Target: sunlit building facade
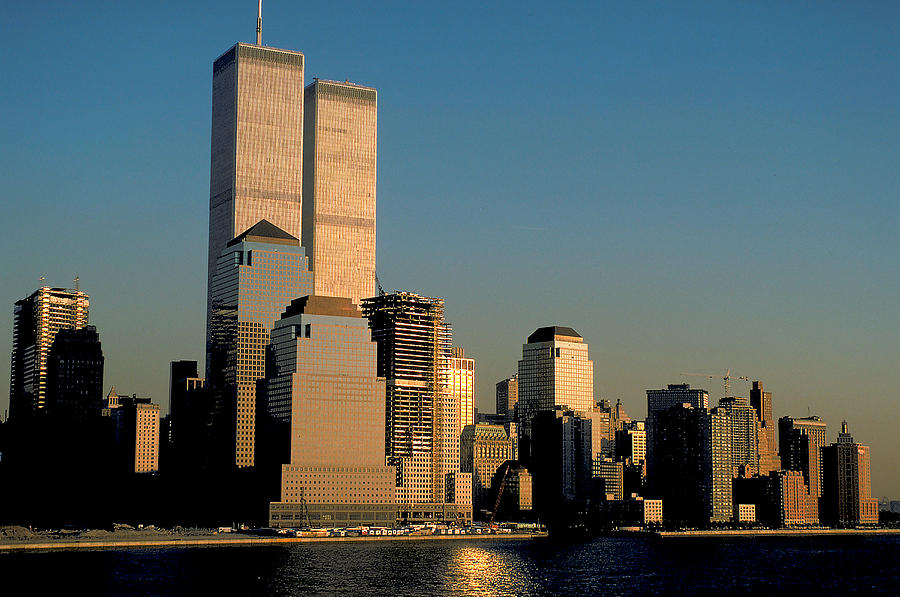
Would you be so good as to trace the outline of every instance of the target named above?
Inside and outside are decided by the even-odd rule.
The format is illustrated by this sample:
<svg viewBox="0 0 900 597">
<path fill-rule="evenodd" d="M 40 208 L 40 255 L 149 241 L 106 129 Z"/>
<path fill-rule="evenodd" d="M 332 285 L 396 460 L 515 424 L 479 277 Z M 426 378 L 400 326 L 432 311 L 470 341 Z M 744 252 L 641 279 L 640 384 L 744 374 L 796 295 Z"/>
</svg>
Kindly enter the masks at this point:
<svg viewBox="0 0 900 597">
<path fill-rule="evenodd" d="M 76 289 L 54 288 L 43 286 L 29 296 L 16 302 L 14 308 L 13 339 L 10 386 L 10 419 L 26 418 L 44 410 L 47 404 L 48 381 L 47 376 L 50 351 L 58 331 L 68 328 L 79 329 L 88 324 L 89 299 L 87 294 Z"/>
<path fill-rule="evenodd" d="M 293 299 L 313 293 L 312 273 L 308 269 L 306 255 L 296 238 L 264 219 L 233 239 L 221 253 L 212 283 L 212 296 L 209 351 L 207 363 L 207 378 L 213 404 L 213 452 L 220 461 L 216 465 L 241 468 L 254 466 L 255 458 L 257 382 L 265 376 L 266 351 L 273 326 Z"/>
<path fill-rule="evenodd" d="M 307 296 L 294 300 L 273 329 L 271 346 L 274 368 L 266 382 L 265 413 L 289 438 L 288 461 L 281 465 L 281 500 L 270 504 L 270 526 L 346 526 L 363 524 L 389 526 L 396 520 L 394 467 L 385 465 L 384 446 L 385 380 L 376 374 L 376 344 L 371 340 L 367 323 L 358 307 L 346 298 Z"/>
<path fill-rule="evenodd" d="M 461 435 L 463 428 L 475 423 L 475 359 L 466 357 L 463 349 L 455 346 L 451 351 L 451 357 L 449 361 L 449 391 L 453 400 L 459 404 L 459 415 L 457 435 Z"/>
<path fill-rule="evenodd" d="M 239 43 L 215 60 L 213 67 L 208 274 L 209 303 L 212 301 L 213 282 L 220 254 L 234 237 L 265 219 L 299 240 L 301 232 L 303 125 L 304 55 L 298 52 Z"/>
<path fill-rule="evenodd" d="M 569 327 L 551 326 L 537 329 L 523 346 L 522 358 L 518 364 L 518 384 L 520 424 L 521 434 L 526 440 L 520 446 L 522 460 L 528 461 L 531 451 L 524 446 L 530 446 L 531 420 L 538 412 L 553 411 L 558 407 L 564 407 L 570 410 L 585 413 L 590 411 L 594 405 L 593 388 L 593 364 L 589 357 L 588 346 L 575 330 Z"/>
<path fill-rule="evenodd" d="M 351 298 L 358 305 L 361 299 L 375 296 L 376 227 L 377 94 L 375 89 L 350 83 L 317 79 L 305 89 L 304 122 L 302 241 L 309 254 L 311 268 L 315 273 L 315 291 L 317 295 Z"/>
<path fill-rule="evenodd" d="M 822 495 L 822 450 L 826 441 L 826 423 L 816 416 L 797 418 L 786 416 L 778 420 L 780 462 L 783 469 L 802 472 L 809 496 L 806 523 L 814 524 L 819 522 L 819 502 Z"/>
</svg>

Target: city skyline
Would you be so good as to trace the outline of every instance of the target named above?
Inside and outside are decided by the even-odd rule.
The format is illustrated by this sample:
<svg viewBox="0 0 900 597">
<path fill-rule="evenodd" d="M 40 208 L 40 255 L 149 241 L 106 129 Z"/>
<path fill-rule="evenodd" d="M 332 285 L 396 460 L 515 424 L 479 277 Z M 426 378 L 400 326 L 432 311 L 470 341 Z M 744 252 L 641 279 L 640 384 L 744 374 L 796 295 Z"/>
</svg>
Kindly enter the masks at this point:
<svg viewBox="0 0 900 597">
<path fill-rule="evenodd" d="M 293 9 L 272 4 L 262 42 L 303 52 L 309 62 L 307 75 L 351 79 L 380 89 L 379 275 L 387 288 L 443 297 L 456 339 L 478 362 L 476 403 L 481 411 L 492 411 L 494 383 L 513 375 L 525 337 L 540 325 L 572 325 L 592 348 L 596 399 L 621 397 L 632 416 L 642 417 L 644 390 L 686 381 L 678 371 L 734 369 L 764 383 L 775 395 L 774 417 L 819 415 L 834 429 L 846 417 L 860 442 L 872 447 L 873 495 L 897 495 L 897 416 L 891 407 L 898 388 L 896 327 L 898 272 L 897 205 L 888 200 L 897 176 L 888 163 L 896 148 L 896 83 L 882 72 L 896 54 L 876 16 L 823 11 L 800 26 L 798 42 L 787 35 L 798 10 L 712 9 L 692 32 L 722 45 L 724 58 L 699 58 L 698 46 L 671 33 L 686 14 L 651 15 L 636 9 L 603 16 L 634 34 L 643 28 L 661 35 L 635 57 L 624 47 L 577 68 L 578 50 L 615 48 L 554 34 L 540 44 L 552 50 L 530 73 L 501 48 L 486 46 L 476 36 L 491 27 L 521 46 L 547 11 L 535 6 L 518 9 L 504 30 L 499 9 L 482 12 L 464 39 L 486 52 L 483 68 L 453 72 L 488 86 L 480 107 L 424 65 L 443 56 L 441 47 L 427 43 L 420 61 L 362 59 L 362 45 L 335 52 L 326 36 L 287 26 Z M 2 96 L 11 125 L 3 133 L 7 188 L 12 230 L 1 245 L 12 259 L 4 274 L 3 298 L 8 306 L 37 289 L 41 273 L 54 288 L 80 274 L 107 359 L 105 386 L 116 385 L 167 405 L 168 362 L 177 359 L 203 360 L 204 292 L 202 276 L 208 184 L 210 62 L 237 39 L 251 43 L 253 11 L 236 8 L 221 28 L 193 39 L 183 24 L 166 34 L 192 42 L 174 66 L 164 58 L 140 73 L 175 95 L 170 100 L 149 93 L 119 61 L 150 59 L 142 39 L 127 43 L 114 33 L 104 43 L 63 32 L 36 12 L 8 16 L 45 48 L 23 66 L 14 64 L 19 44 L 3 62 L 37 107 Z M 64 75 L 51 57 L 62 42 L 73 43 L 68 60 L 105 43 L 124 43 L 121 55 L 53 95 L 42 76 Z M 534 84 L 534 74 L 571 83 L 556 107 L 571 111 L 569 117 L 513 96 Z M 59 103 L 98 79 L 109 96 L 95 105 Z M 763 21 L 769 46 L 756 42 L 753 28 L 738 21 L 749 14 Z M 688 60 L 672 65 L 664 58 L 665 43 L 676 44 Z M 27 242 L 39 217 L 43 225 L 40 251 Z M 577 24 L 564 15 L 552 15 L 552 31 Z M 161 33 L 170 23 L 161 15 L 144 26 Z M 816 27 L 824 28 L 836 50 L 813 38 Z M 10 314 L 0 323 L 0 333 L 11 338 Z M 624 76 L 618 69 L 642 67 L 645 75 Z M 53 138 L 41 127 L 65 120 Z M 715 403 L 721 390 L 711 383 L 703 385 Z M 351 17 L 351 27 L 368 27 L 362 14 Z M 115 151 L 129 154 L 134 164 L 113 159 Z M 731 42 L 716 37 L 727 29 L 738 33 Z M 747 397 L 750 387 L 736 385 L 731 393 Z M 509 111 L 496 98 L 506 88 Z M 550 175 L 552 183 L 536 178 L 534 169 Z M 420 44 L 419 33 L 400 41 Z M 126 19 L 114 9 L 107 19 Z"/>
</svg>

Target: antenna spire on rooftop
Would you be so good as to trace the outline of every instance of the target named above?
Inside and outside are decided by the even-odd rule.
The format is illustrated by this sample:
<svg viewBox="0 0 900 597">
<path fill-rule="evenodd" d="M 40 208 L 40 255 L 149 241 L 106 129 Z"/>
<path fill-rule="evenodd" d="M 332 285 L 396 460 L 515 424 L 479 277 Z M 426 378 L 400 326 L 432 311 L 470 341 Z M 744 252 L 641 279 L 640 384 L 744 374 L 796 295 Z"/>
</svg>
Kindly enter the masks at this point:
<svg viewBox="0 0 900 597">
<path fill-rule="evenodd" d="M 262 25 L 262 0 L 258 0 L 258 15 L 256 32 L 257 38 L 256 45 L 261 45 Z"/>
</svg>

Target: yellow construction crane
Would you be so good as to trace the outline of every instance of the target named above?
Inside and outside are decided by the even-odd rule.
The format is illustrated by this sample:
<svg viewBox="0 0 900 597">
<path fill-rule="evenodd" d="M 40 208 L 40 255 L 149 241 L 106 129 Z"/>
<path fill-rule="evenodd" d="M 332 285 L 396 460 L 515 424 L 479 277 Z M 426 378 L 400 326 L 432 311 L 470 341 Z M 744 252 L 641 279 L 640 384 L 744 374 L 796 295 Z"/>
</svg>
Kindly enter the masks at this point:
<svg viewBox="0 0 900 597">
<path fill-rule="evenodd" d="M 679 375 L 686 376 L 705 377 L 709 379 L 722 379 L 724 387 L 724 396 L 729 396 L 730 380 L 734 379 L 744 381 L 750 381 L 750 378 L 746 376 L 742 376 L 732 375 L 730 368 L 729 367 L 724 375 L 718 374 L 687 373 L 683 372 Z"/>
</svg>

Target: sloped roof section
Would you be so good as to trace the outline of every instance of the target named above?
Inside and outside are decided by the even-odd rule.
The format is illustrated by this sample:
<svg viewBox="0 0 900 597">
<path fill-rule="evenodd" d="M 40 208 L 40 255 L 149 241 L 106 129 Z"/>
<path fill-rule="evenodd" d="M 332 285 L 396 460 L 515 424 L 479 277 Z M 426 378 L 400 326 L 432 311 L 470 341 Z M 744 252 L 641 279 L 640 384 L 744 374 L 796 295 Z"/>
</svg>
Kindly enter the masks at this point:
<svg viewBox="0 0 900 597">
<path fill-rule="evenodd" d="M 267 220 L 263 219 L 250 228 L 227 243 L 227 246 L 232 246 L 242 242 L 261 242 L 273 244 L 281 244 L 297 246 L 300 241 L 295 237 L 291 235 Z"/>
<path fill-rule="evenodd" d="M 563 337 L 569 341 L 582 341 L 582 336 L 571 327 L 557 326 L 540 327 L 528 337 L 528 343 L 547 342 L 553 341 L 559 337 Z"/>
</svg>

